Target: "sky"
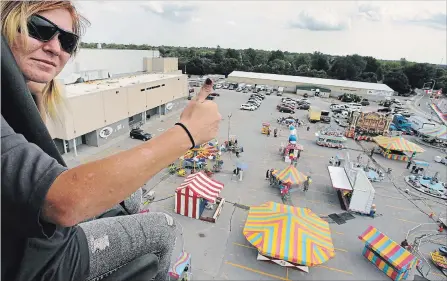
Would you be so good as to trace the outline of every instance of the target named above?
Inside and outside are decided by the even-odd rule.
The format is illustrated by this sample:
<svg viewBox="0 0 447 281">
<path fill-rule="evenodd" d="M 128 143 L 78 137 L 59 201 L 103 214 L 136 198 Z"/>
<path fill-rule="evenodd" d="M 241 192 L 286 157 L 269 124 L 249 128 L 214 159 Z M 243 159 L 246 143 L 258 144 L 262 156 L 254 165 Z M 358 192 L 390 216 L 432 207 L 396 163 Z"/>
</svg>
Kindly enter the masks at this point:
<svg viewBox="0 0 447 281">
<path fill-rule="evenodd" d="M 317 51 L 333 55 L 343 55 L 356 54 L 388 60 L 398 60 L 403 57 L 409 61 L 447 64 L 447 1 L 440 1 L 208 1 L 78 1 L 77 5 L 80 11 L 90 22 L 82 42 L 120 43 L 125 44 L 145 44 L 156 46 L 216 47 L 242 49 L 248 48 L 306 53 Z"/>
</svg>

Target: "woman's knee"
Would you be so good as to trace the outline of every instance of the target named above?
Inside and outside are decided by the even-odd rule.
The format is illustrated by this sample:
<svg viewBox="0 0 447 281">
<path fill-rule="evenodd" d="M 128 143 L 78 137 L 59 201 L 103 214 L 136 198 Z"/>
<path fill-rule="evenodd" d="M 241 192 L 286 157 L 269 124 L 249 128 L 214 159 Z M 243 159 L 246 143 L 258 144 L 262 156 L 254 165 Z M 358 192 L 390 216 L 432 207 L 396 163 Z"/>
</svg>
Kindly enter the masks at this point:
<svg viewBox="0 0 447 281">
<path fill-rule="evenodd" d="M 125 200 L 124 199 L 124 204 L 126 208 L 126 209 L 130 214 L 134 214 L 138 213 L 141 209 L 142 199 L 142 195 L 143 193 L 142 188 L 140 188 L 132 194 Z"/>
</svg>

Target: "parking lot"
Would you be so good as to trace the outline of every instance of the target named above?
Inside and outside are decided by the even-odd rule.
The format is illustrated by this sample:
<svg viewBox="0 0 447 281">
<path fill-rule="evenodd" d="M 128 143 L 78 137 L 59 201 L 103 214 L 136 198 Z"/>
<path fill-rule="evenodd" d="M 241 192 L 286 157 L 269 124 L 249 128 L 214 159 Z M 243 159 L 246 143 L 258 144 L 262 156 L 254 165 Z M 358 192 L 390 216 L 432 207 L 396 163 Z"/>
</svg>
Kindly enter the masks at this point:
<svg viewBox="0 0 447 281">
<path fill-rule="evenodd" d="M 279 146 L 288 142 L 288 128 L 277 125 L 276 118 L 290 115 L 279 112 L 275 109 L 281 98 L 276 96 L 267 96 L 260 107 L 254 111 L 239 110 L 240 105 L 246 102 L 250 94 L 219 89 L 220 96 L 215 98 L 223 118 L 218 138 L 221 143 L 230 135 L 236 135 L 240 145 L 245 149 L 238 160 L 249 165 L 242 181 L 238 181 L 231 174 L 237 163 L 234 154 L 224 153 L 222 157 L 224 161 L 223 171 L 214 175 L 215 179 L 225 184 L 222 195 L 227 201 L 216 223 L 209 223 L 174 214 L 174 191 L 184 179 L 177 176 L 168 176 L 165 170 L 159 173 L 154 179 L 147 183 L 145 188 L 155 190 L 155 202 L 143 205 L 150 211 L 162 211 L 173 215 L 183 230 L 183 234 L 178 236 L 176 256 L 182 247 L 192 255 L 192 265 L 193 279 L 200 280 L 330 280 L 384 280 L 388 278 L 361 255 L 363 243 L 357 238 L 369 225 L 373 225 L 399 243 L 404 239 L 407 231 L 419 224 L 434 222 L 425 213 L 445 211 L 446 206 L 439 202 L 434 202 L 419 194 L 405 194 L 402 190 L 408 188 L 403 179 L 406 163 L 385 159 L 379 155 L 374 156 L 377 162 L 384 167 L 393 169 L 391 179 L 373 184 L 376 191 L 375 202 L 378 216 L 374 218 L 358 216 L 342 225 L 330 224 L 333 242 L 336 249 L 336 256 L 324 265 L 310 268 L 310 273 L 305 273 L 276 265 L 256 260 L 257 251 L 248 243 L 242 233 L 248 210 L 232 205 L 236 203 L 247 206 L 258 205 L 268 201 L 281 202 L 279 190 L 272 188 L 265 179 L 265 171 L 271 168 L 282 169 L 288 166 L 279 154 Z M 307 175 L 312 175 L 313 181 L 308 192 L 297 191 L 290 194 L 294 206 L 309 208 L 315 213 L 321 216 L 342 212 L 335 192 L 332 187 L 327 168 L 329 158 L 336 155 L 338 150 L 317 146 L 315 142 L 315 132 L 328 125 L 310 124 L 310 131 L 305 130 L 308 125 L 298 128 L 298 142 L 305 147 L 297 164 L 297 169 Z M 429 172 L 440 171 L 441 180 L 445 180 L 445 166 L 433 162 L 433 156 L 440 154 L 435 150 L 426 147 L 426 151 L 418 158 L 432 163 Z M 273 128 L 279 128 L 279 138 L 260 134 L 262 122 L 270 122 Z M 348 139 L 347 146 L 352 158 L 356 158 L 369 143 L 359 145 Z M 166 128 L 175 123 L 175 116 L 159 124 L 155 121 L 146 129 L 151 133 L 159 128 Z M 311 104 L 327 110 L 333 101 L 311 97 Z M 122 150 L 137 144 L 137 140 L 123 139 L 121 143 L 116 143 Z M 432 269 L 429 280 L 446 280 L 438 270 Z M 306 120 L 307 110 L 298 110 L 293 116 Z M 425 245 L 423 250 L 426 254 L 437 246 Z M 374 103 L 363 110 L 373 110 L 377 108 Z"/>
</svg>

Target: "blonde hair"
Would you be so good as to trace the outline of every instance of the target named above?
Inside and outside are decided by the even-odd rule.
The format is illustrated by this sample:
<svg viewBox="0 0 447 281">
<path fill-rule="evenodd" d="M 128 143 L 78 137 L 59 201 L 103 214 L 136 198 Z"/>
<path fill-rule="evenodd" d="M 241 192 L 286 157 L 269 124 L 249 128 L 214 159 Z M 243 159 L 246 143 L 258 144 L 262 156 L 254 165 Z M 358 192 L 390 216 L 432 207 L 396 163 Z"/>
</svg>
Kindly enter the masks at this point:
<svg viewBox="0 0 447 281">
<path fill-rule="evenodd" d="M 0 3 L 1 21 L 1 31 L 10 46 L 17 42 L 19 29 L 20 27 L 20 33 L 23 34 L 21 44 L 26 47 L 28 34 L 27 21 L 29 17 L 37 13 L 57 9 L 67 9 L 71 16 L 73 21 L 73 32 L 80 37 L 84 34 L 85 27 L 89 25 L 89 21 L 79 14 L 76 8 L 71 1 L 16 1 L 12 0 L 2 1 Z M 53 118 L 57 117 L 58 106 L 64 102 L 64 99 L 59 87 L 53 78 L 43 89 L 42 94 L 44 107 L 49 116 Z M 79 50 L 76 47 L 76 51 L 71 55 L 73 55 Z"/>
</svg>

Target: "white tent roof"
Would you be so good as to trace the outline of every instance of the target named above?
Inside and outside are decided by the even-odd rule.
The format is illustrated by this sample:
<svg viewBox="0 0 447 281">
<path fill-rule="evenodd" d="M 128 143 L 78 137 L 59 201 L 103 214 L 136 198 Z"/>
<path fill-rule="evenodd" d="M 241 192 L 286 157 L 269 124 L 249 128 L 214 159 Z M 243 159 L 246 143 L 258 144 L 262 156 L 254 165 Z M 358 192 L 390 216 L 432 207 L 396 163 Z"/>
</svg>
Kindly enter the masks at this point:
<svg viewBox="0 0 447 281">
<path fill-rule="evenodd" d="M 344 168 L 340 167 L 330 166 L 328 166 L 328 168 L 333 188 L 338 189 L 350 191 L 352 191 L 352 187 Z"/>
<path fill-rule="evenodd" d="M 328 79 L 308 77 L 283 75 L 249 72 L 238 71 L 234 71 L 227 77 L 234 77 L 252 79 L 259 79 L 280 81 L 296 83 L 305 84 L 310 84 L 318 86 L 334 86 L 352 88 L 384 91 L 395 92 L 388 85 L 382 84 L 362 82 L 342 80 Z"/>
</svg>

